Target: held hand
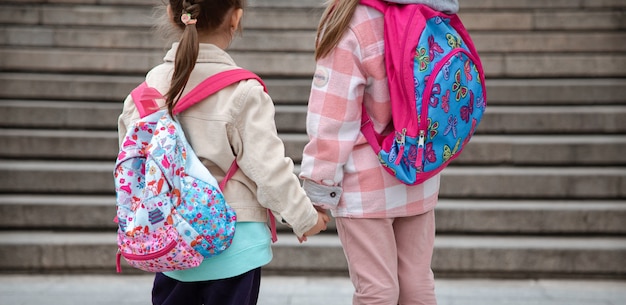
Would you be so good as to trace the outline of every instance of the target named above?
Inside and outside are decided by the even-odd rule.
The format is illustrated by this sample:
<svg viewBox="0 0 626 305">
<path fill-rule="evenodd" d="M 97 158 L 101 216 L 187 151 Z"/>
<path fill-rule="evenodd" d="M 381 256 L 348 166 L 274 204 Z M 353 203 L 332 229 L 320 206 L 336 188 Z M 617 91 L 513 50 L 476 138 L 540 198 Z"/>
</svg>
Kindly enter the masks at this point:
<svg viewBox="0 0 626 305">
<path fill-rule="evenodd" d="M 326 214 L 326 209 L 325 209 L 322 207 L 318 205 L 314 205 L 314 207 L 318 212 L 322 212 L 322 213 Z"/>
<path fill-rule="evenodd" d="M 330 217 L 323 211 L 317 210 L 318 218 L 316 225 L 308 231 L 301 237 L 297 237 L 300 243 L 307 241 L 307 236 L 310 236 L 318 234 L 318 233 L 327 229 L 327 224 L 330 220 Z"/>
</svg>

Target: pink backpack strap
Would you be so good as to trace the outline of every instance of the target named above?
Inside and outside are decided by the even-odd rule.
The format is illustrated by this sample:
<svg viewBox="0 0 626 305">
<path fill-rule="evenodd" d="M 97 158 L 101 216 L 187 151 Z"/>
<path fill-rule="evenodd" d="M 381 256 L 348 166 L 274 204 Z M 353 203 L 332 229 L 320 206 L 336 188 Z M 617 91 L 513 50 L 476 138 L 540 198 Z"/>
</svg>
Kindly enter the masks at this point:
<svg viewBox="0 0 626 305">
<path fill-rule="evenodd" d="M 141 118 L 151 114 L 159 110 L 159 107 L 155 100 L 163 97 L 155 88 L 149 87 L 145 81 L 137 87 L 131 91 L 131 96 L 139 113 Z"/>
<path fill-rule="evenodd" d="M 373 149 L 377 152 L 381 150 L 381 146 L 384 136 L 382 136 L 375 131 L 373 124 L 369 115 L 367 113 L 366 108 L 363 104 L 362 108 L 361 127 L 361 131 L 365 138 L 369 142 Z"/>
<path fill-rule="evenodd" d="M 371 7 L 379 11 L 384 13 L 386 10 L 388 6 L 388 3 L 381 0 L 360 0 L 360 4 Z"/>
<path fill-rule="evenodd" d="M 264 87 L 264 91 L 267 92 L 267 88 L 261 78 L 252 72 L 244 69 L 234 69 L 221 72 L 207 78 L 182 98 L 178 102 L 174 110 L 174 114 L 178 114 L 198 102 L 228 86 L 243 80 L 250 79 L 256 79 Z M 163 98 L 163 95 L 154 88 L 148 86 L 145 81 L 131 91 L 131 96 L 142 118 L 159 110 L 159 107 L 155 100 Z"/>
<path fill-rule="evenodd" d="M 229 181 L 239 168 L 237 163 L 235 159 L 231 165 L 224 178 L 218 185 L 221 191 L 222 190 L 225 188 L 227 182 Z"/>
<path fill-rule="evenodd" d="M 232 69 L 234 70 L 229 70 L 218 73 L 206 79 L 178 101 L 173 112 L 175 114 L 181 113 L 196 103 L 217 92 L 226 87 L 243 80 L 251 79 L 255 79 L 260 82 L 266 93 L 267 89 L 263 81 L 254 73 L 244 69 Z"/>
<path fill-rule="evenodd" d="M 381 150 L 381 144 L 384 137 L 377 133 L 374 128 L 373 124 L 364 106 L 362 108 L 362 114 L 361 131 L 366 139 L 374 149 L 377 152 Z M 385 14 L 390 5 L 386 2 L 381 0 L 360 0 L 360 4 L 371 7 Z M 388 37 L 385 35 L 385 42 L 387 46 Z"/>
<path fill-rule="evenodd" d="M 232 164 L 225 176 L 223 180 L 219 183 L 220 190 L 223 190 L 225 188 L 226 184 L 232 177 L 235 174 L 239 168 L 237 163 L 235 159 Z M 277 237 L 276 221 L 274 216 L 270 210 L 269 209 L 267 210 L 268 218 L 270 223 L 270 227 L 272 242 L 276 242 L 278 238 Z"/>
<path fill-rule="evenodd" d="M 384 137 L 380 136 L 375 130 L 371 119 L 367 113 L 366 109 L 363 104 L 362 110 L 362 114 L 361 131 L 366 139 L 374 149 L 377 152 L 381 150 L 381 144 Z M 383 14 L 387 11 L 388 3 L 384 1 L 380 0 L 360 0 L 360 4 L 371 7 L 383 13 Z"/>
</svg>

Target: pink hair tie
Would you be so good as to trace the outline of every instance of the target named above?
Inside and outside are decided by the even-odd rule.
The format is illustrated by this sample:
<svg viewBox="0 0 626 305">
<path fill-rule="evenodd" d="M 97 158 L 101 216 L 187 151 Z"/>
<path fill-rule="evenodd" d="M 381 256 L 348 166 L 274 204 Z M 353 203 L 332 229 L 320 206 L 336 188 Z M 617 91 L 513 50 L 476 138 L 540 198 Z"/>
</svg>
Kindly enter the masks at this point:
<svg viewBox="0 0 626 305">
<path fill-rule="evenodd" d="M 188 25 L 196 24 L 197 22 L 197 20 L 191 18 L 191 14 L 189 13 L 183 13 L 181 16 L 181 20 L 183 24 Z"/>
</svg>

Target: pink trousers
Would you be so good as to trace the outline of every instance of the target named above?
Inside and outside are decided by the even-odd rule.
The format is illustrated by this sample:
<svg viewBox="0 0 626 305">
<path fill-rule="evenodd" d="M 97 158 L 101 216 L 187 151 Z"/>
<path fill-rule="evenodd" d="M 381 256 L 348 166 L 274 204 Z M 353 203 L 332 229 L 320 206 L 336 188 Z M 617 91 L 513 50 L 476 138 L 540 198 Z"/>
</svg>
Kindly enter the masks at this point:
<svg viewBox="0 0 626 305">
<path fill-rule="evenodd" d="M 353 300 L 353 305 L 436 305 L 434 277 L 431 267 L 435 234 L 435 219 L 434 210 L 424 214 L 410 217 L 377 219 L 336 218 L 338 233 L 348 262 L 350 277 L 355 289 Z"/>
</svg>

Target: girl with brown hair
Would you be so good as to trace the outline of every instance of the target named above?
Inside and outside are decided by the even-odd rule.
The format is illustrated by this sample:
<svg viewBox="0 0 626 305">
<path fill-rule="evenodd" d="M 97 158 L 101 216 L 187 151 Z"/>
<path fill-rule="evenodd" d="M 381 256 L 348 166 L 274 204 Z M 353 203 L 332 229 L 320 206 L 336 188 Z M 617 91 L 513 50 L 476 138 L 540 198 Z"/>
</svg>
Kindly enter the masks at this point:
<svg viewBox="0 0 626 305">
<path fill-rule="evenodd" d="M 152 294 L 153 305 L 199 305 L 203 304 L 236 305 L 256 304 L 260 285 L 260 268 L 270 262 L 272 257 L 270 232 L 266 224 L 268 208 L 284 223 L 288 223 L 301 241 L 326 229 L 327 215 L 316 210 L 301 187 L 297 176 L 293 174 L 294 165 L 291 159 L 285 157 L 283 144 L 277 134 L 274 119 L 274 104 L 259 81 L 251 79 L 231 85 L 189 108 L 176 116 L 197 156 L 217 179 L 221 180 L 235 159 L 239 168 L 223 190 L 225 199 L 237 214 L 236 232 L 230 247 L 221 254 L 206 259 L 197 268 L 156 274 Z M 156 101 L 171 112 L 179 99 L 209 76 L 225 71 L 239 68 L 226 51 L 236 33 L 241 30 L 244 0 L 169 0 L 166 17 L 169 23 L 180 35 L 180 41 L 174 44 L 164 57 L 164 62 L 150 70 L 146 77 L 147 84 L 162 93 L 165 99 Z M 128 126 L 140 116 L 130 95 L 119 119 L 119 133 L 121 142 Z"/>
</svg>

